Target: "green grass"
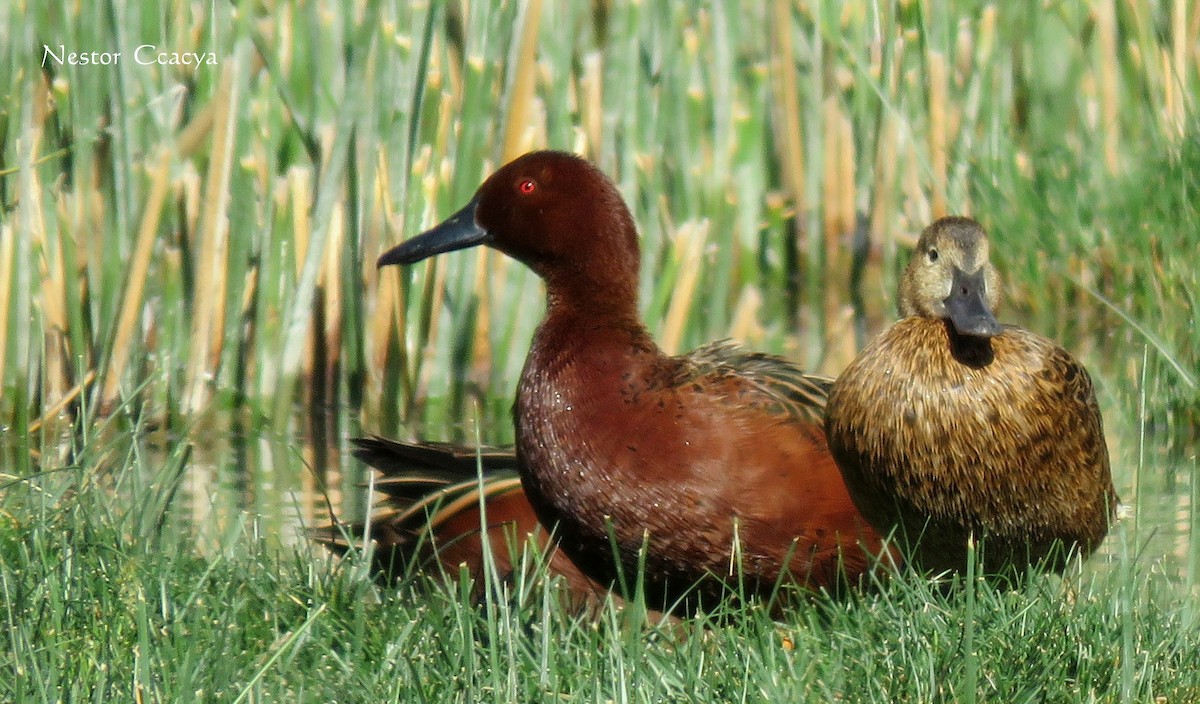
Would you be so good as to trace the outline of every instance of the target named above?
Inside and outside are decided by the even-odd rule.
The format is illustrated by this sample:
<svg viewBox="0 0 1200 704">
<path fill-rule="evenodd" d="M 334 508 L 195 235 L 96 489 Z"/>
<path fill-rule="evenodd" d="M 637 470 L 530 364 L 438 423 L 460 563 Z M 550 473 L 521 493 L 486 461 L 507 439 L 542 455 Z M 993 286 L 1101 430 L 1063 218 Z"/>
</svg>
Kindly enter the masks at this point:
<svg viewBox="0 0 1200 704">
<path fill-rule="evenodd" d="M 0 603 L 9 636 L 0 653 L 0 699 L 459 700 L 607 700 L 1084 701 L 1188 701 L 1200 695 L 1194 598 L 1200 572 L 1196 428 L 1200 426 L 1200 176 L 1200 5 L 1178 1 L 803 3 L 456 2 L 32 3 L 7 3 L 0 33 Z M 459 253 L 405 272 L 374 270 L 376 255 L 460 207 L 492 168 L 541 145 L 582 152 L 616 180 L 642 229 L 642 311 L 657 337 L 678 350 L 730 335 L 833 374 L 894 315 L 895 279 L 919 230 L 939 213 L 971 213 L 989 227 L 1006 285 L 1004 317 L 1064 342 L 1097 377 L 1120 493 L 1136 510 L 1088 572 L 1067 584 L 1043 579 L 1014 594 L 972 589 L 946 595 L 910 578 L 847 604 L 819 601 L 790 613 L 782 630 L 754 610 L 714 627 L 688 621 L 683 639 L 637 627 L 608 611 L 595 623 L 560 614 L 540 590 L 478 608 L 451 597 L 375 591 L 355 567 L 335 567 L 295 546 L 293 513 L 320 520 L 323 483 L 334 502 L 359 496 L 360 468 L 341 467 L 345 435 L 360 430 L 460 439 L 477 416 L 487 441 L 511 440 L 510 399 L 542 302 L 536 277 L 496 254 Z M 138 44 L 215 55 L 217 66 L 142 66 L 129 59 Z M 122 51 L 116 66 L 42 65 L 42 44 L 83 52 Z"/>
<path fill-rule="evenodd" d="M 251 525 L 242 525 L 211 555 L 203 558 L 158 520 L 174 489 L 170 482 L 138 485 L 141 470 L 133 454 L 102 477 L 88 469 L 98 459 L 85 451 L 78 465 L 30 482 L 6 485 L 0 536 L 0 621 L 6 634 L 0 656 L 0 699 L 7 701 L 473 701 L 665 701 L 1047 702 L 1190 701 L 1200 694 L 1200 613 L 1136 556 L 1121 529 L 1111 570 L 1069 574 L 1065 580 L 1035 577 L 1020 591 L 997 591 L 986 585 L 942 591 L 909 574 L 842 602 L 821 596 L 799 603 L 777 623 L 753 605 L 670 625 L 646 626 L 638 606 L 600 609 L 595 618 L 568 616 L 541 582 L 493 582 L 478 602 L 464 589 L 418 593 L 408 588 L 377 592 L 354 559 L 338 565 L 303 552 L 265 549 Z M 112 485 L 124 485 L 129 502 L 115 506 Z"/>
</svg>

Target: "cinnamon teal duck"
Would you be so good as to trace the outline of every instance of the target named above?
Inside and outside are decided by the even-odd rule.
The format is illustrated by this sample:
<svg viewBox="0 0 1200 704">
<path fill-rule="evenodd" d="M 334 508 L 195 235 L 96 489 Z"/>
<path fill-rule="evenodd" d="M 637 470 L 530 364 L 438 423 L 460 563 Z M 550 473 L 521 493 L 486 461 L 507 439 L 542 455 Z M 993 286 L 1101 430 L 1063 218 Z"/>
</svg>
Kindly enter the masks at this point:
<svg viewBox="0 0 1200 704">
<path fill-rule="evenodd" d="M 681 356 L 666 355 L 653 341 L 638 312 L 639 244 L 633 218 L 613 183 L 586 160 L 563 152 L 543 151 L 522 155 L 489 177 L 461 210 L 439 225 L 383 254 L 378 266 L 415 263 L 433 255 L 479 245 L 490 246 L 528 265 L 546 284 L 546 313 L 537 329 L 519 381 L 514 408 L 516 455 L 524 493 L 542 524 L 553 527 L 562 552 L 592 580 L 619 589 L 639 575 L 649 607 L 669 609 L 685 598 L 688 609 L 728 597 L 727 585 L 738 584 L 738 593 L 769 595 L 783 582 L 810 588 L 832 587 L 862 578 L 883 548 L 879 534 L 858 513 L 829 450 L 823 430 L 823 408 L 831 381 L 806 374 L 786 360 L 720 342 Z"/>
<path fill-rule="evenodd" d="M 1088 372 L 1070 353 L 1052 341 L 1019 327 L 999 324 L 994 316 L 999 297 L 997 274 L 989 260 L 988 236 L 978 222 L 951 216 L 936 221 L 923 232 L 900 283 L 899 306 L 903 319 L 878 336 L 839 376 L 829 398 L 826 426 L 830 446 L 858 508 L 882 534 L 895 533 L 901 550 L 915 567 L 933 572 L 964 569 L 969 537 L 978 539 L 985 571 L 1018 576 L 1036 561 L 1061 571 L 1070 550 L 1086 556 L 1104 539 L 1114 515 L 1116 500 L 1098 405 Z"/>
</svg>

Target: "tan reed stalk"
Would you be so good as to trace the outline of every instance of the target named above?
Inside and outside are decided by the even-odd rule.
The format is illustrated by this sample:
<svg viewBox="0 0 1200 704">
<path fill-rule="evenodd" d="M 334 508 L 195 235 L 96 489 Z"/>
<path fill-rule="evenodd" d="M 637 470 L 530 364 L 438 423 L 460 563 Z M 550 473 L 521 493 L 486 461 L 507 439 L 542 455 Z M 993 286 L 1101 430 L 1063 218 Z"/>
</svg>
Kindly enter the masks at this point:
<svg viewBox="0 0 1200 704">
<path fill-rule="evenodd" d="M 474 279 L 474 289 L 478 302 L 476 310 L 476 324 L 473 331 L 472 348 L 471 381 L 485 385 L 493 367 L 493 357 L 491 345 L 491 329 L 494 316 L 493 306 L 494 302 L 493 287 L 494 282 L 505 280 L 508 268 L 508 260 L 488 248 L 480 247 L 471 253 L 475 260 Z"/>
<path fill-rule="evenodd" d="M 1172 32 L 1169 59 L 1167 49 L 1163 49 L 1164 75 L 1164 87 L 1166 102 L 1165 116 L 1168 121 L 1165 132 L 1177 145 L 1185 135 L 1187 114 L 1192 108 L 1189 92 L 1186 89 L 1188 79 L 1187 72 L 1187 8 L 1184 0 L 1176 0 L 1171 5 L 1172 13 L 1171 28 Z"/>
<path fill-rule="evenodd" d="M 312 212 L 313 168 L 306 166 L 289 169 L 288 176 L 289 198 L 291 202 L 292 226 L 291 230 L 293 249 L 295 255 L 293 260 L 294 272 L 297 278 L 301 273 L 311 239 L 311 222 L 309 216 Z"/>
<path fill-rule="evenodd" d="M 872 190 L 873 200 L 868 224 L 871 246 L 862 281 L 862 288 L 869 328 L 872 332 L 881 328 L 890 317 L 891 309 L 883 302 L 891 300 L 894 287 L 885 274 L 885 263 L 895 261 L 897 254 L 895 224 L 898 220 L 896 209 L 897 186 L 898 126 L 895 119 L 885 110 L 882 117 L 876 151 Z M 893 89 L 889 94 L 896 95 Z"/>
<path fill-rule="evenodd" d="M 1191 67 L 1194 76 L 1184 76 L 1181 80 L 1182 85 L 1188 85 L 1188 81 L 1194 79 L 1200 79 L 1200 2 L 1192 2 L 1188 0 L 1177 0 L 1178 3 L 1191 7 L 1191 14 L 1187 21 L 1187 29 L 1183 46 L 1180 50 L 1184 55 L 1185 65 Z"/>
<path fill-rule="evenodd" d="M 974 31 L 965 19 L 960 31 L 959 44 L 956 50 L 960 68 L 960 83 L 957 92 L 968 96 L 968 100 L 958 108 L 956 122 L 952 130 L 955 141 L 960 141 L 963 134 L 978 134 L 981 109 L 994 89 L 995 73 L 991 68 L 995 64 L 994 53 L 997 12 L 995 6 L 988 5 L 983 10 Z M 957 195 L 962 206 L 959 214 L 969 214 L 971 204 L 964 202 L 970 192 L 960 184 Z M 963 166 L 961 158 L 956 166 L 961 176 Z"/>
<path fill-rule="evenodd" d="M 158 157 L 151 166 L 148 174 L 150 187 L 131 258 L 118 311 L 117 325 L 108 362 L 103 371 L 103 384 L 100 398 L 101 408 L 108 408 L 117 398 L 123 373 L 133 346 L 137 323 L 141 320 L 145 287 L 154 246 L 169 185 L 170 149 L 160 148 Z"/>
<path fill-rule="evenodd" d="M 66 337 L 68 326 L 62 252 L 63 240 L 61 227 L 53 227 L 60 235 L 52 243 L 46 222 L 43 197 L 46 191 L 37 168 L 22 171 L 20 200 L 24 214 L 22 235 L 32 244 L 34 251 L 43 254 L 30 262 L 38 266 L 39 292 L 39 306 L 41 310 L 43 339 L 41 356 L 43 393 L 47 399 L 57 399 L 66 393 L 70 370 L 64 366 L 68 356 Z M 29 114 L 30 121 L 24 131 L 28 151 L 26 156 L 32 164 L 38 162 L 44 132 L 43 126 L 47 113 L 48 100 L 46 83 L 40 79 L 31 82 L 34 104 Z"/>
<path fill-rule="evenodd" d="M 214 129 L 210 153 L 211 157 L 205 183 L 205 194 L 198 233 L 199 255 L 196 260 L 195 283 L 192 302 L 192 323 L 182 408 L 185 413 L 197 413 L 208 404 L 208 380 L 222 345 L 222 323 L 224 299 L 228 224 L 227 216 L 233 145 L 235 140 L 235 114 L 238 62 L 232 59 L 224 66 L 218 88 L 214 95 Z"/>
<path fill-rule="evenodd" d="M 826 285 L 825 291 L 839 294 L 837 302 L 843 310 L 850 310 L 849 299 L 852 259 L 851 250 L 853 241 L 857 234 L 857 180 L 856 176 L 858 157 L 851 118 L 846 112 L 844 105 L 839 102 L 837 109 L 838 148 L 836 153 L 837 177 L 839 182 L 837 206 L 839 212 L 837 216 L 839 231 L 837 251 L 832 260 L 833 267 L 827 270 L 828 281 L 838 282 L 837 286 Z M 846 325 L 842 330 L 827 328 L 830 343 L 826 352 L 843 366 L 852 360 L 858 350 L 852 329 L 853 317 L 845 317 Z"/>
<path fill-rule="evenodd" d="M 991 61 L 996 44 L 997 9 L 995 5 L 987 5 L 981 15 L 978 34 L 978 40 L 976 44 L 976 66 L 985 66 Z"/>
<path fill-rule="evenodd" d="M 219 105 L 219 101 L 213 101 L 203 106 L 181 131 L 176 139 L 176 149 L 181 159 L 187 158 L 195 154 L 201 147 L 209 136 L 213 128 L 215 111 Z"/>
<path fill-rule="evenodd" d="M 399 277 L 379 275 L 375 264 L 378 256 L 388 247 L 396 233 L 387 225 L 398 222 L 396 230 L 403 231 L 405 222 L 401 214 L 397 214 L 393 203 L 387 155 L 382 150 L 377 156 L 376 177 L 376 195 L 368 215 L 370 224 L 365 241 L 361 277 L 366 290 L 374 292 L 373 296 L 368 296 L 370 360 L 367 373 L 372 373 L 374 383 L 368 384 L 366 411 L 378 416 L 378 403 L 384 390 L 378 375 L 394 361 L 390 359 L 394 339 L 401 326 L 404 314 L 400 304 Z M 429 148 L 425 147 L 413 160 L 414 168 L 429 161 Z"/>
<path fill-rule="evenodd" d="M 321 336 L 325 351 L 325 367 L 319 372 L 324 375 L 326 388 L 331 393 L 336 383 L 335 370 L 339 367 L 342 352 L 341 335 L 343 328 L 342 318 L 344 313 L 343 289 L 340 283 L 340 273 L 342 265 L 342 257 L 345 250 L 346 212 L 346 203 L 340 200 L 333 208 L 328 241 L 325 251 L 324 269 L 320 276 L 319 286 L 323 288 L 324 308 L 324 327 L 321 331 L 314 328 L 313 337 Z"/>
<path fill-rule="evenodd" d="M 782 178 L 785 187 L 794 202 L 798 219 L 807 211 L 805 192 L 805 161 L 803 147 L 803 127 L 801 118 L 799 92 L 796 74 L 795 48 L 791 32 L 793 25 L 790 0 L 774 0 L 771 10 L 773 18 L 770 28 L 772 55 L 770 63 L 775 96 L 772 112 L 776 142 L 779 146 Z M 802 241 L 798 245 L 802 252 L 806 247 Z"/>
<path fill-rule="evenodd" d="M 679 352 L 685 327 L 691 315 L 701 268 L 702 255 L 707 242 L 711 224 L 709 220 L 689 221 L 681 223 L 673 238 L 674 259 L 678 264 L 678 272 L 663 323 L 660 341 L 663 350 L 669 354 L 675 354 Z"/>
<path fill-rule="evenodd" d="M 866 270 L 864 274 L 863 287 L 868 305 L 868 315 L 872 314 L 871 301 L 890 300 L 891 282 L 885 281 L 884 266 L 896 259 L 895 225 L 898 220 L 898 152 L 899 124 L 891 109 L 886 106 L 881 112 L 872 185 L 872 203 L 869 216 L 869 233 L 872 243 Z M 887 75 L 880 73 L 885 97 L 893 101 L 899 94 L 899 77 L 907 46 L 904 36 L 898 32 L 884 51 L 890 50 L 891 56 L 886 65 Z M 888 319 L 887 313 L 883 313 L 883 319 Z"/>
<path fill-rule="evenodd" d="M 969 22 L 964 18 L 959 21 L 954 43 L 954 70 L 952 76 L 956 94 L 961 96 L 968 80 L 973 73 L 974 48 L 975 40 Z"/>
<path fill-rule="evenodd" d="M 1100 0 L 1095 7 L 1100 68 L 1101 122 L 1103 140 L 1103 155 L 1105 168 L 1111 174 L 1116 174 L 1118 170 L 1119 148 L 1120 141 L 1118 115 L 1119 106 L 1118 102 L 1119 94 L 1117 57 L 1117 34 L 1115 0 Z"/>
<path fill-rule="evenodd" d="M 909 231 L 898 231 L 900 242 L 906 248 L 915 246 L 918 234 L 923 227 L 934 219 L 921 167 L 921 159 L 915 139 L 911 134 L 905 134 L 903 141 L 904 150 L 903 154 L 902 189 L 902 201 Z"/>
<path fill-rule="evenodd" d="M 443 92 L 441 96 L 438 112 L 438 121 L 432 148 L 438 150 L 437 157 L 444 157 L 446 146 L 452 143 L 451 137 L 454 126 L 453 118 L 457 113 L 457 106 L 461 104 L 460 98 L 449 92 Z M 426 163 L 432 163 L 433 154 L 424 156 Z M 418 162 L 414 159 L 414 173 L 422 173 L 416 166 Z M 430 149 L 427 145 L 425 149 Z"/>
<path fill-rule="evenodd" d="M 1103 322 L 1097 317 L 1101 310 L 1094 306 L 1086 305 L 1075 305 L 1076 314 L 1070 317 L 1075 328 L 1075 335 L 1070 339 L 1074 340 L 1073 351 L 1085 359 L 1096 349 L 1096 337 L 1090 331 L 1103 329 Z M 1067 261 L 1068 280 L 1077 282 L 1086 289 L 1096 290 L 1096 274 L 1092 265 L 1077 254 L 1072 254 Z M 1078 293 L 1077 287 L 1073 286 L 1074 292 Z"/>
<path fill-rule="evenodd" d="M 583 131 L 586 138 L 585 154 L 594 160 L 602 154 L 603 122 L 603 56 L 601 52 L 593 51 L 586 54 L 583 61 L 584 69 L 581 85 L 580 112 L 582 116 Z"/>
<path fill-rule="evenodd" d="M 296 281 L 300 278 L 311 240 L 311 214 L 313 210 L 312 194 L 313 190 L 313 170 L 308 167 L 293 167 L 288 173 L 289 198 L 291 202 L 291 238 L 295 255 L 293 261 Z M 313 348 L 311 344 L 305 344 L 300 359 L 301 368 L 305 377 L 310 379 L 313 372 Z M 311 401 L 309 394 L 313 389 L 313 384 L 301 384 L 301 392 L 306 403 Z M 278 382 L 272 382 L 264 392 L 270 393 L 269 389 L 275 387 Z M 286 374 L 286 369 L 279 372 Z"/>
<path fill-rule="evenodd" d="M 1183 132 L 1183 99 L 1178 88 L 1177 77 L 1171 52 L 1166 47 L 1160 47 L 1157 52 L 1157 57 L 1163 77 L 1163 105 L 1159 115 L 1162 124 L 1161 131 L 1171 144 L 1178 144 Z"/>
<path fill-rule="evenodd" d="M 854 155 L 852 127 L 841 105 L 840 99 L 835 92 L 823 100 L 821 121 L 823 150 L 822 201 L 824 208 L 822 221 L 824 250 L 823 316 L 827 324 L 839 318 L 841 308 L 846 305 L 849 282 L 849 261 L 848 243 L 853 231 L 855 218 L 854 205 Z M 825 329 L 825 354 L 840 359 L 844 352 L 838 334 L 827 325 Z M 847 341 L 853 346 L 853 339 Z"/>
<path fill-rule="evenodd" d="M 371 343 L 368 372 L 373 380 L 368 385 L 364 412 L 373 417 L 378 416 L 380 411 L 378 404 L 382 402 L 383 394 L 387 391 L 382 384 L 382 375 L 385 370 L 391 368 L 396 364 L 401 364 L 407 375 L 405 359 L 393 359 L 393 351 L 400 344 L 400 355 L 404 356 L 402 343 L 398 342 L 402 330 L 401 323 L 404 316 L 400 303 L 400 277 L 381 276 L 376 278 L 374 284 L 367 284 L 374 293 L 373 299 L 374 304 L 370 314 Z"/>
<path fill-rule="evenodd" d="M 927 52 L 929 117 L 929 144 L 930 154 L 932 215 L 934 219 L 944 216 L 948 213 L 947 198 L 948 140 L 948 111 L 947 94 L 948 70 L 945 54 L 938 50 L 931 49 Z"/>
<path fill-rule="evenodd" d="M 41 427 L 62 412 L 64 408 L 82 394 L 92 383 L 96 377 L 96 370 L 88 370 L 81 381 L 65 393 L 55 402 L 43 410 L 40 416 L 29 425 L 28 432 L 32 434 L 37 432 Z"/>
<path fill-rule="evenodd" d="M 506 109 L 503 148 L 503 161 L 507 163 L 529 149 L 525 139 L 529 125 L 531 105 L 535 95 L 537 43 L 542 4 L 541 0 L 527 0 L 521 15 L 521 30 L 513 73 Z"/>
<path fill-rule="evenodd" d="M 732 317 L 729 330 L 729 337 L 751 347 L 759 347 L 765 337 L 765 331 L 761 323 L 760 316 L 763 301 L 761 292 L 756 286 L 748 284 L 741 289 Z"/>
<path fill-rule="evenodd" d="M 953 71 L 949 78 L 948 84 L 952 85 L 955 98 L 947 100 L 947 137 L 946 142 L 948 146 L 959 143 L 965 119 L 973 123 L 977 116 L 980 104 L 980 96 L 978 91 L 971 91 L 969 87 L 976 82 L 977 77 L 973 66 L 975 38 L 970 25 L 966 20 L 961 20 L 955 42 Z M 954 189 L 954 184 L 950 183 L 951 172 L 961 165 L 961 161 L 951 165 L 948 159 L 948 189 Z M 955 197 L 956 203 L 961 196 L 956 193 Z"/>
</svg>

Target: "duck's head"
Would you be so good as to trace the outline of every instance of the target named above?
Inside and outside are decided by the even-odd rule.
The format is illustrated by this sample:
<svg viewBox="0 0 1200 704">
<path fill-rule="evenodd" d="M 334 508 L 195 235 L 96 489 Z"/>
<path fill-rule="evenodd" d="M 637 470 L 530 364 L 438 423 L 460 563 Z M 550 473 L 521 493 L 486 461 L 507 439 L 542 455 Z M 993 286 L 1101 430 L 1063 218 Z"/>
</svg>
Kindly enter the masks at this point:
<svg viewBox="0 0 1200 704">
<path fill-rule="evenodd" d="M 999 335 L 1003 329 L 993 314 L 999 299 L 998 275 L 989 260 L 989 245 L 986 233 L 976 221 L 962 217 L 944 217 L 924 229 L 900 283 L 900 311 L 902 315 L 947 319 L 960 335 L 989 338 Z"/>
<path fill-rule="evenodd" d="M 593 165 L 576 155 L 553 151 L 538 151 L 523 155 L 498 170 L 482 184 L 472 199 L 459 211 L 440 224 L 386 252 L 378 261 L 378 266 L 413 263 L 437 254 L 486 244 L 523 262 L 545 279 L 552 296 L 572 290 L 586 290 L 588 298 L 605 299 L 605 292 L 627 297 L 636 295 L 639 258 L 636 229 L 631 215 L 613 183 Z"/>
</svg>

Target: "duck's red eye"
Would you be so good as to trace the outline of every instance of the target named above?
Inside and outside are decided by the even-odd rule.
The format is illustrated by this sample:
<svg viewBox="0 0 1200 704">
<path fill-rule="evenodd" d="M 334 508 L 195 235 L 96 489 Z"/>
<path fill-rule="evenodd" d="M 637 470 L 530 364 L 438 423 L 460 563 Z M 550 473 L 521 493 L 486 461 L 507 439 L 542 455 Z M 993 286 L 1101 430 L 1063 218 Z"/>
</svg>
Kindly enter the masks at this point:
<svg viewBox="0 0 1200 704">
<path fill-rule="evenodd" d="M 518 186 L 519 193 L 526 195 L 531 194 L 536 190 L 537 186 L 536 182 L 532 179 L 526 178 L 519 181 Z"/>
</svg>

